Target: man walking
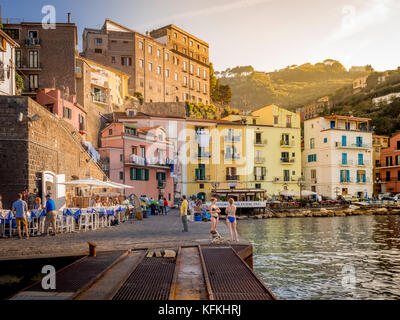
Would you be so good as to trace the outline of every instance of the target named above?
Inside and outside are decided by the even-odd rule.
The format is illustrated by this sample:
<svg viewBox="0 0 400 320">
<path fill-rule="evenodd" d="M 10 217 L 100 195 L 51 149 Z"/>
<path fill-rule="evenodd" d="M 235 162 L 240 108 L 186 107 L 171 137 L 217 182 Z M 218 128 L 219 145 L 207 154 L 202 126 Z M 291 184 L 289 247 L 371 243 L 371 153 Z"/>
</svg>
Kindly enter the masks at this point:
<svg viewBox="0 0 400 320">
<path fill-rule="evenodd" d="M 182 220 L 183 226 L 184 230 L 183 228 L 182 232 L 188 232 L 187 214 L 188 208 L 188 202 L 185 195 L 183 195 L 182 198 L 182 202 L 180 208 L 180 215 Z"/>
<path fill-rule="evenodd" d="M 17 200 L 12 204 L 12 211 L 16 218 L 16 222 L 18 233 L 18 238 L 22 240 L 21 231 L 21 225 L 23 226 L 25 231 L 26 239 L 29 239 L 28 225 L 27 222 L 27 215 L 28 207 L 26 202 L 22 200 L 22 194 L 19 193 L 17 196 Z"/>
<path fill-rule="evenodd" d="M 44 230 L 44 235 L 48 235 L 48 229 L 50 224 L 51 224 L 53 232 L 53 236 L 57 235 L 56 234 L 56 209 L 54 201 L 51 199 L 51 195 L 47 193 L 46 198 L 46 216 Z"/>
</svg>

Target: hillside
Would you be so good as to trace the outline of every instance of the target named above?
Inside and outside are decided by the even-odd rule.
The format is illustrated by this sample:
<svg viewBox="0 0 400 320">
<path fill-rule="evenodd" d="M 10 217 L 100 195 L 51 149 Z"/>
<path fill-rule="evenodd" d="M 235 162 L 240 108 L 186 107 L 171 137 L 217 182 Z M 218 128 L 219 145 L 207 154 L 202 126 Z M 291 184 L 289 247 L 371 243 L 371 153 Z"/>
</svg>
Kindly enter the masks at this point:
<svg viewBox="0 0 400 320">
<path fill-rule="evenodd" d="M 336 90 L 352 83 L 352 80 L 365 74 L 365 72 L 348 72 L 341 63 L 335 60 L 328 59 L 322 62 L 314 64 L 308 63 L 299 66 L 293 65 L 283 69 L 272 72 L 263 72 L 255 71 L 252 66 L 241 66 L 215 73 L 221 84 L 230 86 L 232 93 L 232 98 L 231 107 L 239 109 L 255 109 L 272 103 L 292 109 L 305 104 L 321 96 L 333 94 Z"/>
<path fill-rule="evenodd" d="M 382 97 L 392 93 L 400 93 L 400 67 L 396 70 L 392 70 L 384 72 L 373 72 L 368 78 L 367 83 L 367 87 L 357 94 L 352 94 L 352 88 L 348 86 L 337 90 L 332 96 L 333 106 L 329 113 L 333 114 L 358 116 L 371 118 L 375 133 L 379 135 L 391 135 L 400 130 L 400 98 L 396 98 L 388 102 L 373 103 L 373 98 Z M 385 81 L 378 84 L 377 80 L 379 76 L 385 76 Z"/>
</svg>

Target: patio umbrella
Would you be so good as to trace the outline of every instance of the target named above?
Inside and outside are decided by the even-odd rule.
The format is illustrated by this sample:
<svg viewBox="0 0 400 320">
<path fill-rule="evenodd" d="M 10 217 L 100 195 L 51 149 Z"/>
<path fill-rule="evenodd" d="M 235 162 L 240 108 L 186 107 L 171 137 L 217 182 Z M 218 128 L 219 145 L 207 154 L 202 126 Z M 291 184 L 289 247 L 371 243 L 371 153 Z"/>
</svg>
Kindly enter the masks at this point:
<svg viewBox="0 0 400 320">
<path fill-rule="evenodd" d="M 74 180 L 66 182 L 65 182 L 62 184 L 69 185 L 89 186 L 92 187 L 103 187 L 101 188 L 114 187 L 114 188 L 116 187 L 107 182 L 103 181 L 91 177 L 89 178 L 77 180 Z"/>
<path fill-rule="evenodd" d="M 282 196 L 291 197 L 298 197 L 299 195 L 299 194 L 293 191 L 287 190 L 283 190 L 285 191 L 281 191 L 279 194 Z"/>
<path fill-rule="evenodd" d="M 306 197 L 314 195 L 317 195 L 317 193 L 312 191 L 306 190 L 302 190 L 301 192 L 301 196 Z"/>
<path fill-rule="evenodd" d="M 113 186 L 115 187 L 113 188 L 120 189 L 124 189 L 135 188 L 132 186 L 126 185 L 110 181 L 107 182 L 107 183 Z"/>
</svg>

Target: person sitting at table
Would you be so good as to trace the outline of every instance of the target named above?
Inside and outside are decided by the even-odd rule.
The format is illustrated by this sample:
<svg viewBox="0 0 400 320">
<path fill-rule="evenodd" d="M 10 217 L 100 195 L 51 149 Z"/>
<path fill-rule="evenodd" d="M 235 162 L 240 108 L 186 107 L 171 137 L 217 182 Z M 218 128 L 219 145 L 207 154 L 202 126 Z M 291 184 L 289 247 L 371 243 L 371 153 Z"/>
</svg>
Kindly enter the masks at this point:
<svg viewBox="0 0 400 320">
<path fill-rule="evenodd" d="M 27 221 L 27 217 L 28 207 L 26 202 L 22 200 L 22 195 L 20 192 L 17 196 L 17 200 L 12 204 L 12 211 L 15 216 L 18 233 L 18 238 L 22 240 L 21 231 L 21 225 L 23 226 L 25 231 L 26 239 L 29 239 L 28 225 Z"/>
<path fill-rule="evenodd" d="M 40 202 L 42 202 L 40 197 L 36 197 L 35 199 L 35 203 L 33 209 L 38 210 L 43 209 L 42 203 Z"/>
<path fill-rule="evenodd" d="M 96 202 L 96 197 L 94 193 L 91 198 L 91 200 L 89 206 L 90 207 L 94 207 Z"/>
<path fill-rule="evenodd" d="M 97 196 L 96 201 L 94 205 L 94 207 L 98 208 L 102 207 L 102 204 L 99 197 L 98 198 Z"/>
</svg>

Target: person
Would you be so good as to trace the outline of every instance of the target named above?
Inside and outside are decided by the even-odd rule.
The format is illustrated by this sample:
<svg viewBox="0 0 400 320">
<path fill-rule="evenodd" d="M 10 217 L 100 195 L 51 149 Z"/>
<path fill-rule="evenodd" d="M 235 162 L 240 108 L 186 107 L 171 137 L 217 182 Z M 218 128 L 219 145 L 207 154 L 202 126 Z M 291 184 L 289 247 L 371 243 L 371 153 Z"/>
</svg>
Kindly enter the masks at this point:
<svg viewBox="0 0 400 320">
<path fill-rule="evenodd" d="M 219 219 L 219 214 L 221 211 L 216 204 L 217 200 L 216 198 L 212 198 L 211 201 L 210 209 L 209 209 L 211 216 L 211 231 L 215 230 L 216 232 Z"/>
<path fill-rule="evenodd" d="M 160 207 L 160 211 L 161 215 L 164 215 L 164 208 L 165 210 L 164 205 L 164 199 L 162 198 L 161 197 L 159 201 Z"/>
<path fill-rule="evenodd" d="M 153 197 L 151 197 L 150 200 L 150 215 L 155 215 L 155 207 L 156 209 L 155 204 Z"/>
<path fill-rule="evenodd" d="M 167 215 L 168 207 L 168 202 L 166 198 L 164 196 L 164 202 L 163 200 L 164 206 L 164 215 Z"/>
<path fill-rule="evenodd" d="M 36 197 L 35 200 L 34 206 L 33 209 L 38 210 L 42 209 L 43 208 L 41 203 L 42 201 L 40 197 Z"/>
<path fill-rule="evenodd" d="M 89 206 L 90 207 L 94 207 L 96 203 L 96 198 L 95 194 L 92 194 L 91 200 Z"/>
<path fill-rule="evenodd" d="M 20 192 L 17 196 L 17 200 L 12 204 L 12 211 L 15 216 L 18 233 L 18 238 L 22 240 L 21 231 L 21 225 L 23 226 L 25 231 L 26 239 L 29 239 L 28 225 L 27 220 L 27 215 L 28 207 L 26 202 L 22 200 L 22 195 Z"/>
<path fill-rule="evenodd" d="M 0 195 L 0 210 L 3 210 L 2 197 L 2 195 Z"/>
<path fill-rule="evenodd" d="M 192 197 L 189 202 L 189 212 L 192 217 L 194 216 L 194 211 L 195 203 Z"/>
<path fill-rule="evenodd" d="M 227 221 L 230 237 L 230 241 L 233 241 L 233 236 L 232 234 L 234 233 L 236 243 L 237 241 L 238 243 L 238 237 L 236 225 L 237 224 L 236 213 L 236 207 L 234 204 L 234 199 L 230 198 L 229 197 L 228 203 L 229 201 L 229 205 L 226 209 L 227 218 L 226 223 Z"/>
<path fill-rule="evenodd" d="M 183 195 L 182 198 L 182 202 L 180 208 L 180 216 L 183 224 L 183 228 L 182 232 L 188 232 L 187 214 L 188 208 L 188 202 L 185 195 Z"/>
<path fill-rule="evenodd" d="M 46 212 L 46 216 L 44 230 L 44 235 L 48 235 L 48 229 L 51 223 L 53 234 L 54 237 L 56 234 L 56 207 L 53 199 L 51 199 L 51 195 L 47 193 L 46 198 L 46 206 L 45 204 Z"/>
</svg>

